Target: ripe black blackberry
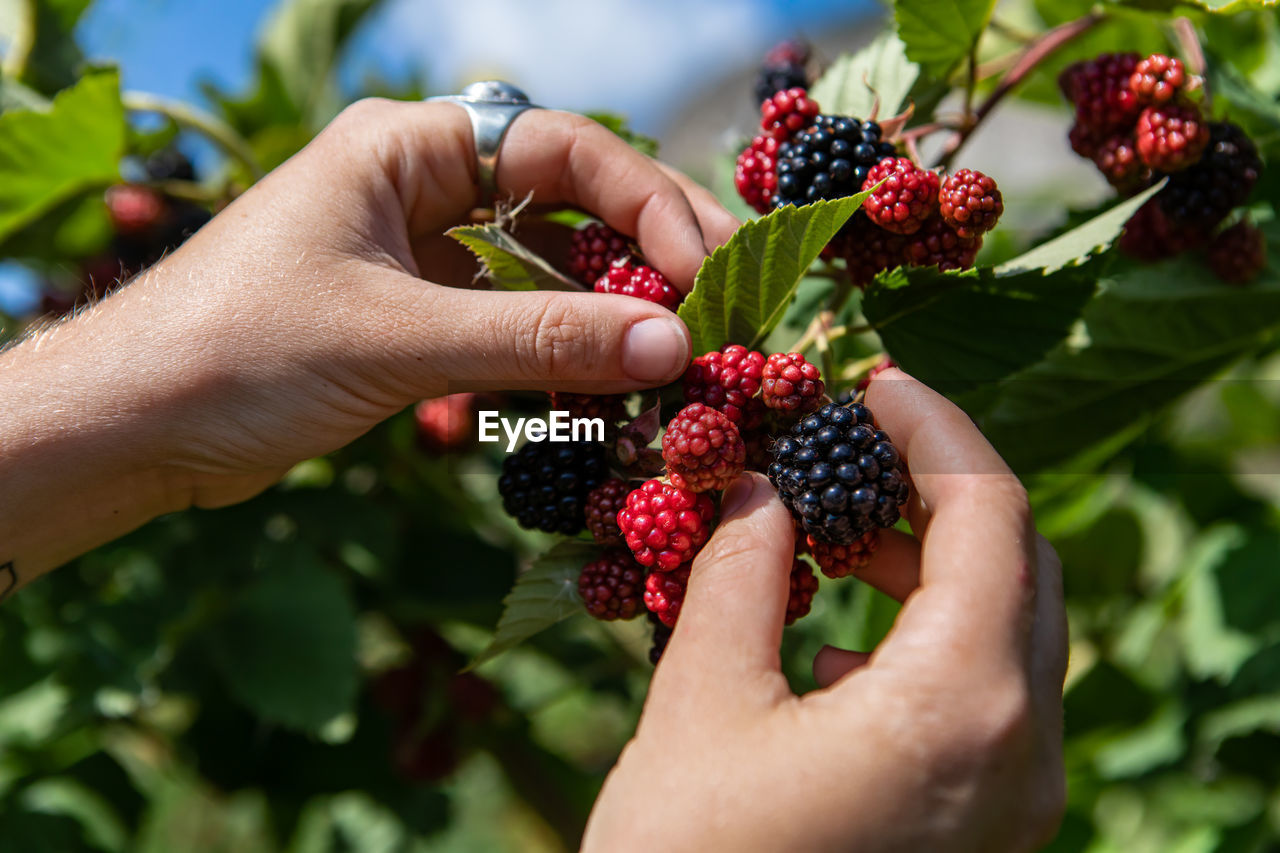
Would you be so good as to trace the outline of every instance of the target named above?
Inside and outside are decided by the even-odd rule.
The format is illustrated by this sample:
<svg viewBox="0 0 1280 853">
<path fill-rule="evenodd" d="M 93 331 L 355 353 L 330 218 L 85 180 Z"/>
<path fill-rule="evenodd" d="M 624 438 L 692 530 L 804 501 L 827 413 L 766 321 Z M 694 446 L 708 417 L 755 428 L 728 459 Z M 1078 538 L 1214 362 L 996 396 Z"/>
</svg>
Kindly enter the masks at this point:
<svg viewBox="0 0 1280 853">
<path fill-rule="evenodd" d="M 1189 168 L 1169 176 L 1169 183 L 1158 196 L 1162 209 L 1174 223 L 1208 229 L 1216 225 L 1228 216 L 1232 209 L 1244 203 L 1258 180 L 1262 167 L 1255 145 L 1240 127 L 1228 122 L 1212 122 L 1210 126 L 1210 141 L 1201 159 Z"/>
<path fill-rule="evenodd" d="M 591 442 L 531 442 L 504 460 L 498 487 L 505 511 L 517 520 L 522 527 L 573 536 L 584 528 L 585 521 L 584 505 L 588 494 L 609 477 L 603 444 Z"/>
<path fill-rule="evenodd" d="M 798 40 L 788 40 L 777 45 L 767 53 L 759 70 L 753 87 L 754 103 L 758 106 L 778 92 L 797 87 L 807 87 L 808 83 L 807 65 L 811 55 L 810 46 L 805 42 Z"/>
<path fill-rule="evenodd" d="M 860 402 L 846 406 L 829 404 L 796 424 L 789 435 L 778 439 L 773 448 L 774 461 L 767 474 L 784 502 L 815 542 L 848 545 L 872 529 L 896 525 L 909 491 L 899 453 L 887 434 L 876 428 L 871 411 Z"/>
<path fill-rule="evenodd" d="M 801 131 L 779 147 L 776 164 L 777 184 L 774 196 L 774 207 L 806 204 L 819 200 L 845 197 L 859 192 L 870 171 L 880 160 L 895 155 L 895 146 L 882 140 L 880 126 L 874 122 L 841 116 L 819 115 L 812 126 Z"/>
</svg>

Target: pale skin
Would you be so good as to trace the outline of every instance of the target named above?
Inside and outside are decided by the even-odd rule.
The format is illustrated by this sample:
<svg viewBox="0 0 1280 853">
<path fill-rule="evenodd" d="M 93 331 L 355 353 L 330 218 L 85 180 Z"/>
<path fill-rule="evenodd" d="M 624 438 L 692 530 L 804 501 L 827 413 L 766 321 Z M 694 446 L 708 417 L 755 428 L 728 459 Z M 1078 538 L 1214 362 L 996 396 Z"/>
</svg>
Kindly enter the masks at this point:
<svg viewBox="0 0 1280 853">
<path fill-rule="evenodd" d="M 10 565 L 17 586 L 168 511 L 235 504 L 270 486 L 296 462 L 341 447 L 419 398 L 479 388 L 617 392 L 673 382 L 690 359 L 688 333 L 671 312 L 641 300 L 588 293 L 498 293 L 468 288 L 470 261 L 441 232 L 464 219 L 477 200 L 470 125 L 456 105 L 365 101 L 346 111 L 307 148 L 220 214 L 177 252 L 90 310 L 0 352 L 0 566 Z M 889 637 L 872 655 L 826 648 L 814 662 L 821 690 L 796 698 L 780 675 L 778 654 L 791 552 L 791 522 L 763 479 L 743 477 L 725 496 L 725 519 L 695 564 L 683 614 L 652 685 L 640 726 L 598 799 L 584 846 L 601 850 L 706 849 L 1025 850 L 1050 838 L 1062 810 L 1061 705 L 1065 631 L 1058 561 L 1033 527 L 1024 491 L 970 421 L 947 401 L 898 371 L 888 371 L 872 384 L 867 401 L 905 453 L 918 496 L 908 514 L 918 538 L 892 533 L 864 579 L 907 603 Z M 640 155 L 598 125 L 567 113 L 536 110 L 517 118 L 504 144 L 497 179 L 502 192 L 541 204 L 578 206 L 637 239 L 648 260 L 686 292 L 703 258 L 739 224 L 710 195 L 680 174 Z"/>
</svg>

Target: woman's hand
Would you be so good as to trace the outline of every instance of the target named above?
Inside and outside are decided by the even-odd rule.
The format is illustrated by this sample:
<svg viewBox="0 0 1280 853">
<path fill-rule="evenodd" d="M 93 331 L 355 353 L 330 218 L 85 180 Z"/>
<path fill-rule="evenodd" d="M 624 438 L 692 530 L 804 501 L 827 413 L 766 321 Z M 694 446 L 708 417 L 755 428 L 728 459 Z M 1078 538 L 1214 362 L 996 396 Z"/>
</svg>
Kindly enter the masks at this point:
<svg viewBox="0 0 1280 853">
<path fill-rule="evenodd" d="M 688 332 L 670 311 L 635 298 L 590 293 L 481 291 L 469 288 L 475 260 L 442 232 L 463 220 L 477 199 L 470 120 L 458 105 L 368 100 L 348 109 L 310 145 L 227 208 L 178 251 L 91 310 L 0 355 L 0 392 L 8 403 L 0 416 L 0 537 L 22 580 L 169 510 L 234 503 L 263 490 L 298 461 L 339 448 L 417 399 L 476 388 L 621 391 L 668 382 L 679 376 L 690 358 Z M 637 240 L 649 262 L 685 292 L 710 249 L 727 239 L 738 223 L 705 190 L 635 151 L 595 122 L 556 110 L 529 110 L 512 122 L 496 172 L 499 189 L 517 200 L 583 208 Z"/>
<path fill-rule="evenodd" d="M 896 370 L 881 374 L 868 390 L 868 404 L 904 453 L 917 494 L 908 518 L 919 539 L 886 530 L 881 549 L 861 578 L 905 604 L 889 636 L 871 655 L 825 647 L 813 663 L 820 689 L 797 698 L 780 672 L 779 650 L 792 556 L 793 523 L 768 482 L 758 475 L 742 478 L 726 493 L 720 528 L 695 561 L 680 620 L 654 676 L 638 731 L 610 776 L 591 816 L 585 848 L 597 850 L 698 850 L 1017 851 L 1034 849 L 1052 836 L 1064 807 L 1061 694 L 1066 661 L 1066 633 L 1059 562 L 1049 544 L 1035 533 L 1024 489 L 966 416 L 943 398 Z"/>
</svg>

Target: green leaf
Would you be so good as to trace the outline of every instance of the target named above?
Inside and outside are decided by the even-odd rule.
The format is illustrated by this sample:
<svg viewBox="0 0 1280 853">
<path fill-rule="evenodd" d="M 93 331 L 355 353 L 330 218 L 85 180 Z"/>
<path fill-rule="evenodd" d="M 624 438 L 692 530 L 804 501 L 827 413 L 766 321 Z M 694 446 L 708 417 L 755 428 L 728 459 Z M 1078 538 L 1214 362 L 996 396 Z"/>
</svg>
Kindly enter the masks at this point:
<svg viewBox="0 0 1280 853">
<path fill-rule="evenodd" d="M 899 269 L 880 276 L 863 297 L 862 311 L 879 335 L 887 352 L 909 373 L 951 395 L 999 381 L 1041 360 L 1050 350 L 1067 336 L 1094 290 L 1095 273 L 1089 268 L 1075 268 L 1046 276 L 1035 270 L 1002 277 L 990 269 L 940 273 L 936 268 Z"/>
<path fill-rule="evenodd" d="M 113 71 L 91 73 L 55 98 L 48 112 L 18 111 L 0 114 L 0 240 L 55 206 L 91 188 L 108 185 L 118 178 L 118 162 L 124 151 L 126 134 L 117 74 Z"/>
<path fill-rule="evenodd" d="M 933 76 L 945 77 L 975 46 L 988 21 L 995 4 L 994 0 L 900 0 L 894 4 L 899 36 L 904 44 L 907 58 L 919 64 Z"/>
<path fill-rule="evenodd" d="M 623 116 L 617 114 L 605 112 L 587 112 L 586 117 L 598 122 L 617 135 L 641 153 L 651 157 L 656 157 L 659 149 L 659 142 L 654 138 L 635 132 L 630 128 L 628 120 Z"/>
<path fill-rule="evenodd" d="M 377 5 L 378 0 L 288 0 L 279 7 L 263 33 L 259 49 L 262 60 L 274 68 L 284 89 L 311 127 L 317 127 L 328 121 L 340 108 L 341 103 L 334 72 L 345 41 L 365 15 Z"/>
<path fill-rule="evenodd" d="M 224 619 L 214 630 L 210 640 L 212 654 L 233 696 L 264 720 L 313 732 L 352 707 L 357 692 L 356 612 L 348 593 L 336 575 L 319 562 L 317 557 L 296 544 L 276 559 L 266 561 L 266 574 L 245 588 L 235 599 Z"/>
<path fill-rule="evenodd" d="M 1222 284 L 1200 261 L 1190 257 L 1122 270 L 1104 282 L 1100 294 L 1086 307 L 1080 332 L 1053 350 L 1045 360 L 1007 379 L 993 404 L 979 418 L 985 432 L 1014 468 L 1025 473 L 1061 463 L 1102 441 L 1138 430 L 1150 417 L 1183 394 L 1274 336 L 1280 328 L 1280 222 L 1263 225 L 1269 243 L 1269 265 L 1258 282 L 1244 288 Z"/>
<path fill-rule="evenodd" d="M 878 117 L 898 115 L 919 76 L 919 67 L 907 58 L 903 42 L 892 32 L 885 32 L 857 53 L 843 55 L 835 61 L 812 87 L 810 93 L 826 113 L 868 118 L 878 104 Z"/>
<path fill-rule="evenodd" d="M 765 339 L 783 316 L 807 270 L 828 243 L 861 205 L 868 192 L 845 198 L 818 202 L 799 208 L 788 206 L 742 225 L 724 245 L 716 249 L 703 264 L 696 277 L 694 288 L 680 307 L 678 314 L 690 329 L 695 353 L 711 351 L 731 342 L 755 346 Z"/>
<path fill-rule="evenodd" d="M 481 275 L 486 277 L 497 286 L 509 290 L 551 289 L 556 290 L 582 290 L 581 286 L 555 269 L 552 265 L 522 244 L 510 233 L 495 222 L 482 225 L 458 226 L 445 232 L 469 249 L 481 263 Z"/>
<path fill-rule="evenodd" d="M 1254 124 L 1259 132 L 1254 137 L 1273 137 L 1280 132 L 1280 102 L 1258 90 L 1234 67 L 1221 60 L 1210 63 L 1208 74 L 1208 85 L 1218 98 L 1226 100 L 1233 108 L 1230 114 L 1234 120 L 1245 124 L 1247 131 Z M 1253 121 L 1245 122 L 1240 115 L 1242 111 Z"/>
<path fill-rule="evenodd" d="M 359 24 L 378 4 L 379 0 L 286 0 L 276 8 L 260 39 L 256 58 L 257 76 L 249 91 L 236 97 L 207 82 L 202 87 L 207 97 L 218 106 L 231 124 L 245 136 L 253 138 L 267 129 L 300 125 L 305 131 L 316 132 L 341 109 L 343 99 L 336 77 L 336 69 L 347 40 Z"/>
<path fill-rule="evenodd" d="M 86 257 L 104 249 L 114 233 L 100 191 L 86 191 L 67 199 L 44 212 L 32 222 L 13 231 L 0 241 L 0 257 L 44 260 L 54 264 L 65 265 L 66 259 Z"/>
<path fill-rule="evenodd" d="M 1001 380 L 1035 364 L 1067 336 L 1095 289 L 1096 270 L 1086 264 L 1091 256 L 1114 241 L 1133 212 L 1160 188 L 1159 184 L 993 270 L 940 273 L 936 268 L 899 269 L 879 276 L 863 297 L 862 312 L 878 333 L 888 352 L 909 372 L 953 395 Z"/>
<path fill-rule="evenodd" d="M 51 95 L 75 82 L 84 57 L 74 38 L 75 25 L 91 0 L 0 0 L 0 43 L 7 43 L 4 70 L 7 76 L 21 78 L 21 83 L 42 94 Z"/>
<path fill-rule="evenodd" d="M 600 553 L 599 547 L 588 543 L 570 541 L 558 544 L 532 563 L 529 569 L 521 574 L 504 601 L 504 610 L 490 644 L 470 662 L 467 669 L 471 669 L 501 654 L 540 632 L 573 615 L 585 612 L 577 590 L 577 581 L 583 565 Z"/>
<path fill-rule="evenodd" d="M 1162 181 L 1143 192 L 1118 204 L 1081 225 L 997 267 L 995 271 L 999 275 L 1008 275 L 1035 270 L 1048 274 L 1068 266 L 1080 264 L 1096 252 L 1106 248 L 1121 234 L 1127 222 L 1142 204 L 1162 189 L 1166 182 Z"/>
</svg>

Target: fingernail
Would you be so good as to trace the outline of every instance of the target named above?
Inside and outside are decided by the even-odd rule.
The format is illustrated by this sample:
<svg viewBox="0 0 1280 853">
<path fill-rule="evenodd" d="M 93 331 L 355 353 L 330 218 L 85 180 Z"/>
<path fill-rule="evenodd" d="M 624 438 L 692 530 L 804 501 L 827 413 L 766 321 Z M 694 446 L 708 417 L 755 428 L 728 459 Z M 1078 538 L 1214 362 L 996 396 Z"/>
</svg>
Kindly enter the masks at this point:
<svg viewBox="0 0 1280 853">
<path fill-rule="evenodd" d="M 622 348 L 622 369 L 632 379 L 645 382 L 664 382 L 676 378 L 688 364 L 689 355 L 685 330 L 678 320 L 658 317 L 643 320 L 634 324 L 626 331 Z"/>
<path fill-rule="evenodd" d="M 722 497 L 721 506 L 721 515 L 723 521 L 732 516 L 746 504 L 753 494 L 756 484 L 756 478 L 749 475 L 742 475 L 732 482 Z"/>
</svg>

